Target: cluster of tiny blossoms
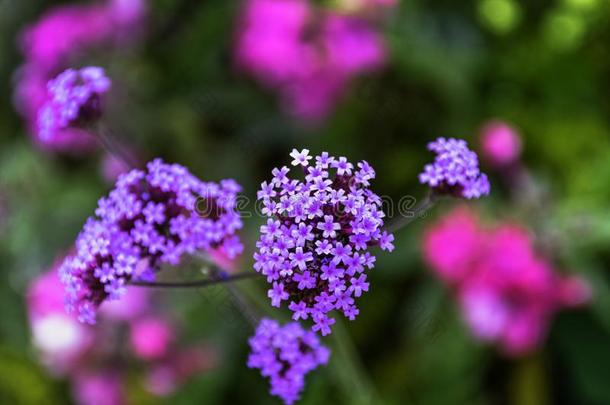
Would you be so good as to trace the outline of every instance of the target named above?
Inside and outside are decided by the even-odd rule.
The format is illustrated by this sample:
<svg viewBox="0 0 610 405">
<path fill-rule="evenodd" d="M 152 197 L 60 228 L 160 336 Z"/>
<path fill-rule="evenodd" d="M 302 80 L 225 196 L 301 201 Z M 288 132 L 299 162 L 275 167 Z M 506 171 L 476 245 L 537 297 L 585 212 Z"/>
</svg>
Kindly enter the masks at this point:
<svg viewBox="0 0 610 405">
<path fill-rule="evenodd" d="M 56 77 L 48 82 L 48 100 L 39 111 L 38 120 L 38 128 L 40 137 L 44 139 L 50 139 L 56 131 L 60 131 L 76 124 L 80 121 L 87 122 L 97 119 L 101 112 L 101 96 L 111 88 L 111 81 L 105 74 L 103 69 L 99 67 L 86 67 L 79 70 L 67 69 Z"/>
<path fill-rule="evenodd" d="M 303 169 L 305 181 L 288 178 L 289 169 L 285 167 L 273 169 L 273 178 L 269 183 L 263 182 L 257 197 L 263 202 L 263 213 L 270 218 L 260 231 L 261 235 L 257 244 L 258 252 L 254 254 L 256 271 L 266 276 L 268 282 L 273 284 L 268 293 L 272 306 L 279 307 L 282 301 L 288 301 L 294 320 L 311 318 L 314 322 L 313 329 L 327 336 L 336 320 L 327 314 L 336 309 L 353 321 L 359 312 L 354 300 L 370 289 L 365 270 L 374 268 L 375 257 L 367 251 L 370 247 L 379 245 L 383 250 L 393 251 L 393 236 L 382 230 L 384 214 L 381 209 L 381 199 L 368 188 L 375 175 L 373 168 L 365 161 L 358 163 L 357 169 L 343 157 L 337 159 L 324 152 L 312 162 L 307 149 L 300 152 L 294 150 L 291 154 L 293 159 L 292 165 Z"/>
<path fill-rule="evenodd" d="M 478 198 L 490 194 L 490 185 L 487 176 L 480 172 L 478 158 L 475 152 L 469 150 L 465 141 L 452 138 L 446 139 L 442 137 L 428 144 L 428 149 L 436 153 L 436 157 L 433 163 L 426 165 L 423 172 L 419 175 L 419 179 L 422 184 L 427 184 L 439 193 L 450 194 L 469 199 Z"/>
<path fill-rule="evenodd" d="M 248 361 L 248 367 L 260 369 L 262 376 L 270 378 L 271 388 L 271 394 L 279 397 L 287 404 L 291 404 L 298 399 L 304 385 L 304 378 L 306 374 L 319 366 L 327 363 L 330 353 L 326 347 L 322 346 L 316 334 L 310 331 L 305 331 L 298 323 L 294 322 L 281 326 L 275 320 L 263 319 L 257 328 L 254 336 L 249 339 L 251 350 Z"/>
<path fill-rule="evenodd" d="M 89 218 L 76 241 L 76 253 L 66 259 L 58 271 L 66 290 L 66 306 L 68 311 L 76 311 L 80 322 L 95 323 L 95 310 L 104 300 L 118 299 L 123 295 L 126 283 L 134 279 L 154 279 L 154 270 L 161 264 L 178 265 L 182 254 L 203 250 L 220 248 L 230 257 L 235 257 L 243 249 L 235 232 L 242 227 L 242 221 L 235 209 L 236 195 L 241 188 L 234 180 L 223 180 L 219 184 L 202 182 L 178 164 L 167 164 L 158 159 L 148 163 L 146 170 L 134 170 L 121 176 L 107 198 L 100 199 L 95 218 Z"/>
</svg>

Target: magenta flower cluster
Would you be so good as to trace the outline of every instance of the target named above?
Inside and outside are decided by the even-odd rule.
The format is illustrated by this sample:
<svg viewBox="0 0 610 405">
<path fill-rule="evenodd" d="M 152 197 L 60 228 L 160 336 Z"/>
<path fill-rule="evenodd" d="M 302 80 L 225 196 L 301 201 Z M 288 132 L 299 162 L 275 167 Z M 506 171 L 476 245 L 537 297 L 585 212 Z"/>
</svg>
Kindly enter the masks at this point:
<svg viewBox="0 0 610 405">
<path fill-rule="evenodd" d="M 66 304 L 68 311 L 76 311 L 81 322 L 95 323 L 95 310 L 103 301 L 121 298 L 127 283 L 134 279 L 152 279 L 157 266 L 163 264 L 177 265 L 184 253 L 191 254 L 199 250 L 222 249 L 232 258 L 241 252 L 242 246 L 235 232 L 242 227 L 242 221 L 235 209 L 236 195 L 241 189 L 234 180 L 223 180 L 219 184 L 202 182 L 178 164 L 167 164 L 158 159 L 148 163 L 146 170 L 133 170 L 121 176 L 107 198 L 100 199 L 95 218 L 89 218 L 76 241 L 76 254 L 67 258 L 59 270 L 61 279 L 66 289 Z"/>
<path fill-rule="evenodd" d="M 585 303 L 590 299 L 591 289 L 585 281 L 577 277 L 563 277 L 555 272 L 548 260 L 536 253 L 530 235 L 521 227 L 511 224 L 504 224 L 488 229 L 481 226 L 475 212 L 459 208 L 427 231 L 424 241 L 424 252 L 426 260 L 438 277 L 455 291 L 464 318 L 474 335 L 482 341 L 495 343 L 506 353 L 513 356 L 523 355 L 537 348 L 543 341 L 553 315 L 561 309 Z"/>
<path fill-rule="evenodd" d="M 361 74 L 377 70 L 382 67 L 386 57 L 385 45 L 376 25 L 369 19 L 321 7 L 308 0 L 246 0 L 235 50 L 237 63 L 241 69 L 249 73 L 266 87 L 276 90 L 285 102 L 291 114 L 306 120 L 319 120 L 326 116 L 345 92 L 351 80 Z"/>
<path fill-rule="evenodd" d="M 480 171 L 477 154 L 469 149 L 465 140 L 451 138 L 447 139 L 442 137 L 428 144 L 428 149 L 436 153 L 434 162 L 425 166 L 424 171 L 419 175 L 419 179 L 422 184 L 427 184 L 440 194 L 450 194 L 469 199 L 478 198 L 490 194 L 490 185 L 487 176 Z"/>
<path fill-rule="evenodd" d="M 257 197 L 263 203 L 263 213 L 270 217 L 260 231 L 261 235 L 257 244 L 258 252 L 254 254 L 256 271 L 266 276 L 268 282 L 273 285 L 267 293 L 273 306 L 277 307 L 286 300 L 295 320 L 311 318 L 314 323 L 313 330 L 328 335 L 335 320 L 327 314 L 335 309 L 340 311 L 352 321 L 359 312 L 354 300 L 369 290 L 366 269 L 374 268 L 375 258 L 368 250 L 371 246 L 379 246 L 385 250 L 393 250 L 393 236 L 382 230 L 384 214 L 381 209 L 381 199 L 368 187 L 375 176 L 373 168 L 365 161 L 359 162 L 357 168 L 344 157 L 335 158 L 324 152 L 315 158 L 313 163 L 308 150 L 298 151 L 294 150 L 291 155 L 294 159 L 292 164 L 301 168 L 306 176 L 304 181 L 288 178 L 289 169 L 285 167 L 274 169 L 272 181 L 263 183 Z"/>
<path fill-rule="evenodd" d="M 251 350 L 248 361 L 248 367 L 260 369 L 262 376 L 270 378 L 271 394 L 279 397 L 287 404 L 291 404 L 298 399 L 303 388 L 305 375 L 319 366 L 328 363 L 330 351 L 321 344 L 316 334 L 310 331 L 305 331 L 298 323 L 294 322 L 281 326 L 276 321 L 268 319 L 262 319 L 257 328 L 254 336 L 249 339 Z"/>
<path fill-rule="evenodd" d="M 60 131 L 72 126 L 94 122 L 101 115 L 101 97 L 111 88 L 111 82 L 101 67 L 86 67 L 78 70 L 67 69 L 49 82 L 47 87 L 48 93 L 48 100 L 39 111 L 38 120 L 38 134 L 44 140 L 52 138 L 56 131 Z"/>
</svg>

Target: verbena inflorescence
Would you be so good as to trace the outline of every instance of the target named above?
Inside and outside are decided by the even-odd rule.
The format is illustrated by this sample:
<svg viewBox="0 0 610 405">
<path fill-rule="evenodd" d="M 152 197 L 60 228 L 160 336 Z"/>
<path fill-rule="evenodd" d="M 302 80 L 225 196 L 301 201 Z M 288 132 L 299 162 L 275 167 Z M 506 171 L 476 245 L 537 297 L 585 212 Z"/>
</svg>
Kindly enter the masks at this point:
<svg viewBox="0 0 610 405">
<path fill-rule="evenodd" d="M 352 321 L 359 312 L 354 300 L 369 290 L 366 270 L 374 267 L 375 257 L 368 251 L 370 247 L 378 246 L 385 250 L 393 250 L 393 236 L 382 230 L 384 214 L 381 209 L 381 199 L 369 188 L 370 182 L 375 176 L 375 170 L 364 160 L 355 167 L 344 157 L 335 158 L 324 152 L 312 160 L 307 149 L 299 152 L 294 149 L 292 165 L 303 169 L 304 180 L 289 179 L 290 168 L 284 167 L 274 169 L 272 181 L 263 183 L 257 197 L 263 202 L 263 213 L 270 218 L 260 230 L 261 235 L 257 244 L 258 252 L 254 254 L 256 271 L 266 276 L 268 282 L 273 284 L 267 293 L 273 306 L 279 307 L 282 301 L 288 301 L 294 320 L 311 318 L 314 322 L 313 330 L 328 335 L 335 320 L 328 313 L 337 309 Z"/>
<path fill-rule="evenodd" d="M 39 111 L 38 120 L 38 127 L 41 138 L 46 139 L 52 137 L 54 132 L 76 124 L 80 122 L 87 123 L 96 120 L 101 113 L 101 96 L 111 88 L 111 80 L 106 77 L 103 69 L 99 67 L 86 67 L 79 70 L 67 69 L 54 79 L 49 81 L 47 86 L 48 100 Z"/>
<path fill-rule="evenodd" d="M 426 165 L 423 172 L 419 176 L 420 183 L 427 184 L 440 194 L 450 194 L 468 199 L 479 198 L 490 193 L 490 185 L 487 176 L 479 170 L 478 158 L 475 152 L 469 150 L 465 141 L 452 138 L 446 139 L 442 137 L 428 144 L 428 149 L 436 153 L 436 157 L 433 163 Z"/>
<path fill-rule="evenodd" d="M 304 378 L 306 374 L 319 366 L 327 363 L 330 353 L 328 349 L 321 345 L 316 334 L 310 331 L 305 331 L 298 323 L 294 322 L 281 326 L 275 320 L 263 319 L 257 328 L 254 336 L 249 339 L 251 350 L 248 361 L 248 367 L 260 369 L 262 376 L 270 378 L 271 394 L 280 397 L 285 403 L 290 404 L 299 399 L 300 393 L 304 386 Z"/>
<path fill-rule="evenodd" d="M 59 270 L 61 279 L 66 288 L 66 306 L 69 311 L 75 310 L 81 322 L 95 323 L 95 309 L 106 299 L 117 299 L 121 297 L 128 282 L 137 279 L 152 280 L 158 265 L 165 264 L 178 265 L 182 254 L 209 249 L 222 249 L 230 258 L 234 257 L 242 251 L 242 246 L 235 232 L 242 227 L 242 222 L 235 208 L 237 194 L 241 188 L 234 180 L 224 180 L 219 183 L 203 182 L 191 174 L 181 165 L 164 163 L 159 158 L 147 164 L 146 170 L 133 170 L 121 176 L 107 198 L 100 199 L 95 217 L 89 218 L 76 241 L 76 254 L 67 258 Z"/>
</svg>

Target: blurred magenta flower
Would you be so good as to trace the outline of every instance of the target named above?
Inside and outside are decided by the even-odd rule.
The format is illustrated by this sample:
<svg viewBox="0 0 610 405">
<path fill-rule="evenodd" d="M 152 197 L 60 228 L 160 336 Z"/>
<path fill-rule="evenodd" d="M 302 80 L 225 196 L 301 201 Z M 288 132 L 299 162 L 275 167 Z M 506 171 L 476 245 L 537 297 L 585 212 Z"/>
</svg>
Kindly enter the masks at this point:
<svg viewBox="0 0 610 405">
<path fill-rule="evenodd" d="M 471 210 L 465 208 L 457 209 L 425 234 L 423 251 L 425 259 L 435 272 L 437 276 L 447 283 L 452 284 L 457 283 L 466 277 L 471 268 L 471 259 L 477 255 L 482 243 L 483 236 L 479 230 L 478 219 Z"/>
<path fill-rule="evenodd" d="M 367 19 L 354 15 L 341 14 L 330 9 L 323 9 L 305 0 L 247 0 L 239 24 L 235 53 L 236 62 L 239 68 L 249 73 L 265 86 L 276 90 L 287 104 L 290 113 L 305 120 L 319 120 L 328 115 L 345 92 L 352 79 L 358 75 L 379 69 L 384 64 L 386 52 L 383 40 L 375 24 Z"/>
<path fill-rule="evenodd" d="M 441 280 L 455 291 L 465 320 L 474 335 L 483 341 L 496 343 L 508 355 L 519 356 L 535 350 L 544 340 L 552 316 L 560 309 L 586 303 L 591 297 L 590 286 L 583 280 L 576 277 L 562 277 L 554 272 L 549 262 L 535 253 L 530 235 L 521 227 L 511 224 L 505 224 L 488 229 L 480 226 L 476 213 L 461 207 L 427 230 L 424 240 L 424 255 L 428 263 Z"/>
<path fill-rule="evenodd" d="M 521 138 L 518 132 L 507 123 L 500 121 L 493 121 L 484 125 L 480 132 L 480 140 L 482 155 L 486 161 L 497 168 L 505 167 L 510 165 L 519 159 L 521 152 Z"/>
<path fill-rule="evenodd" d="M 164 360 L 156 363 L 151 367 L 146 376 L 145 387 L 151 393 L 158 396 L 165 396 L 170 394 L 188 379 L 213 367 L 217 364 L 217 353 L 209 347 L 200 345 L 181 349 L 175 349 L 171 352 L 171 356 L 167 356 Z"/>
<path fill-rule="evenodd" d="M 93 340 L 93 332 L 82 324 L 74 317 L 65 313 L 63 297 L 64 297 L 63 286 L 57 276 L 58 263 L 48 272 L 35 279 L 30 285 L 27 292 L 27 304 L 29 320 L 32 333 L 33 344 L 38 349 L 43 363 L 53 374 L 65 374 L 73 368 L 79 359 L 90 346 Z"/>
<path fill-rule="evenodd" d="M 90 49 L 113 44 L 122 45 L 127 37 L 132 37 L 138 33 L 144 20 L 147 10 L 146 0 L 108 0 L 104 3 L 94 2 L 89 4 L 69 5 L 59 6 L 49 10 L 36 22 L 25 28 L 20 35 L 19 44 L 27 61 L 35 64 L 42 70 L 52 70 L 69 62 L 69 58 L 76 56 Z"/>
<path fill-rule="evenodd" d="M 124 297 L 120 300 L 107 301 L 100 308 L 100 313 L 104 319 L 115 321 L 130 321 L 141 317 L 150 312 L 150 293 L 147 289 L 131 287 L 127 289 L 127 292 Z"/>
<path fill-rule="evenodd" d="M 158 359 L 163 357 L 168 353 L 170 344 L 173 342 L 175 333 L 172 326 L 165 319 L 154 317 L 149 317 L 136 320 L 131 323 L 130 336 L 131 346 L 136 356 L 146 360 Z"/>
<path fill-rule="evenodd" d="M 126 400 L 123 385 L 123 379 L 120 373 L 116 370 L 112 369 L 107 370 L 85 371 L 78 374 L 74 379 L 73 392 L 74 398 L 79 405 L 119 405 L 126 404 Z"/>
<path fill-rule="evenodd" d="M 19 44 L 26 61 L 16 73 L 15 103 L 18 110 L 25 119 L 29 130 L 35 137 L 36 142 L 43 148 L 56 151 L 80 153 L 92 150 L 96 144 L 94 139 L 88 135 L 88 131 L 77 128 L 70 128 L 60 131 L 55 131 L 51 136 L 43 137 L 39 134 L 37 125 L 40 108 L 48 101 L 46 83 L 67 67 L 78 65 L 78 61 L 85 59 L 85 54 L 89 51 L 109 46 L 122 46 L 140 36 L 145 19 L 147 5 L 145 0 L 108 0 L 108 2 L 83 5 L 66 5 L 57 7 L 49 11 L 37 22 L 27 27 L 21 32 Z"/>
</svg>

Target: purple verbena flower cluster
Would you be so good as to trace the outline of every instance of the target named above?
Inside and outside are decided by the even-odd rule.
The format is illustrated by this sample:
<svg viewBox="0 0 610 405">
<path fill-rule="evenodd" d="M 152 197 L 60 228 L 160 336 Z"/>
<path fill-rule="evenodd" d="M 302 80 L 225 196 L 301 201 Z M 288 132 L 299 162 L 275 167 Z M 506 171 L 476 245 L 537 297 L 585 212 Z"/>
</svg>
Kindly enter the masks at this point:
<svg viewBox="0 0 610 405">
<path fill-rule="evenodd" d="M 290 170 L 286 167 L 273 170 L 273 180 L 263 183 L 257 197 L 263 202 L 263 213 L 270 218 L 260 230 L 261 234 L 255 255 L 255 270 L 267 277 L 267 281 L 273 285 L 267 293 L 273 306 L 279 307 L 282 301 L 288 301 L 294 320 L 311 318 L 314 322 L 313 329 L 327 336 L 336 320 L 327 314 L 336 309 L 353 321 L 359 312 L 354 300 L 370 289 L 365 270 L 373 268 L 376 258 L 368 251 L 369 247 L 378 246 L 385 250 L 392 251 L 394 236 L 382 230 L 384 214 L 381 208 L 381 199 L 368 188 L 375 175 L 373 168 L 365 161 L 359 162 L 356 169 L 345 157 L 335 158 L 324 152 L 312 162 L 307 149 L 300 152 L 293 150 L 293 166 L 300 166 L 306 176 L 304 181 L 289 179 L 288 174 Z"/>
<path fill-rule="evenodd" d="M 100 199 L 94 218 L 89 218 L 76 241 L 76 253 L 65 260 L 59 270 L 60 276 L 66 291 L 66 307 L 68 312 L 76 311 L 81 322 L 95 323 L 95 310 L 103 301 L 121 298 L 125 290 L 125 284 L 134 279 L 153 280 L 156 267 L 162 264 L 177 265 L 183 253 L 193 253 L 200 250 L 221 249 L 231 258 L 242 252 L 242 246 L 235 232 L 242 227 L 242 222 L 236 210 L 236 196 L 241 187 L 233 180 L 222 180 L 220 184 L 202 182 L 178 164 L 167 164 L 157 159 L 147 164 L 146 170 L 133 170 L 119 177 L 115 189 L 105 198 Z"/>
<path fill-rule="evenodd" d="M 101 113 L 101 96 L 111 88 L 111 81 L 105 74 L 103 69 L 99 67 L 86 67 L 79 70 L 67 69 L 55 78 L 49 81 L 47 86 L 48 100 L 39 111 L 38 118 L 38 127 L 40 138 L 47 139 L 52 137 L 56 131 L 62 130 L 75 125 L 82 121 L 83 123 L 90 122 L 98 118 Z"/>
<path fill-rule="evenodd" d="M 479 164 L 477 154 L 468 148 L 465 141 L 452 138 L 446 139 L 442 137 L 428 144 L 428 149 L 436 153 L 435 161 L 431 164 L 426 165 L 423 172 L 419 175 L 419 179 L 422 184 L 427 184 L 439 193 L 450 194 L 469 199 L 478 198 L 490 194 L 490 185 L 487 176 L 479 170 Z"/>
<path fill-rule="evenodd" d="M 252 350 L 248 360 L 248 368 L 259 368 L 263 377 L 270 377 L 271 389 L 271 394 L 279 397 L 287 404 L 291 404 L 298 399 L 303 388 L 305 375 L 319 366 L 327 363 L 330 353 L 328 349 L 321 344 L 316 334 L 310 331 L 306 331 L 295 321 L 282 326 L 276 321 L 268 319 L 262 319 L 256 330 L 255 335 L 248 340 Z"/>
</svg>

